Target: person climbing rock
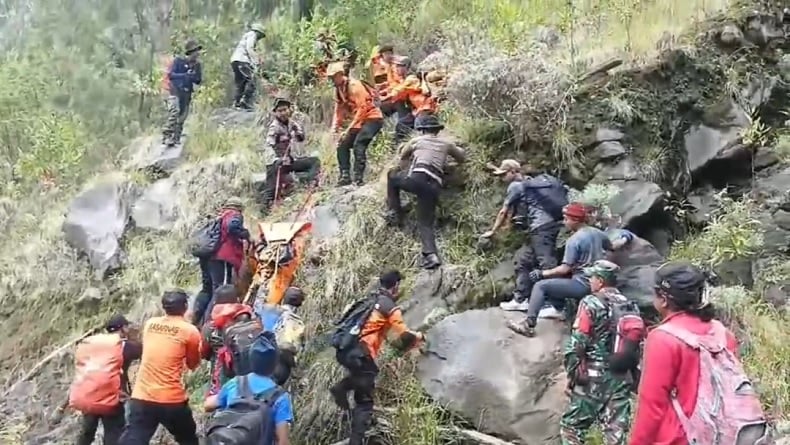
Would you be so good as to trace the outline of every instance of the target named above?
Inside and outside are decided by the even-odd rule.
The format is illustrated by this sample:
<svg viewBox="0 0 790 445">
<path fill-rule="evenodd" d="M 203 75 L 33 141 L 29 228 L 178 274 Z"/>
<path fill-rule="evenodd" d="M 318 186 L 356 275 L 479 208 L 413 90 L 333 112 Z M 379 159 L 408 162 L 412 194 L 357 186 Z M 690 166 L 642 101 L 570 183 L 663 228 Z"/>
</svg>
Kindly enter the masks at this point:
<svg viewBox="0 0 790 445">
<path fill-rule="evenodd" d="M 354 155 L 354 184 L 362 185 L 367 160 L 366 156 L 368 147 L 381 129 L 383 124 L 383 116 L 378 106 L 378 93 L 371 87 L 362 81 L 349 76 L 345 72 L 345 65 L 341 62 L 334 62 L 328 67 L 327 74 L 332 80 L 335 87 L 335 105 L 332 131 L 334 135 L 338 135 L 337 158 L 340 171 L 340 177 L 338 185 L 349 185 L 353 181 L 350 174 L 351 168 L 351 154 L 352 148 Z M 354 114 L 346 131 L 340 134 L 340 128 L 348 111 Z"/>
<path fill-rule="evenodd" d="M 196 298 L 192 321 L 197 326 L 201 325 L 205 315 L 211 306 L 213 293 L 219 286 L 226 284 L 233 284 L 244 262 L 245 244 L 251 242 L 249 230 L 245 228 L 243 215 L 244 205 L 239 197 L 230 197 L 219 210 L 217 216 L 219 223 L 219 243 L 215 253 L 209 258 L 200 258 L 199 262 L 201 273 L 202 288 Z"/>
<path fill-rule="evenodd" d="M 289 100 L 282 98 L 275 98 L 272 110 L 274 115 L 269 127 L 265 141 L 265 145 L 275 153 L 275 161 L 267 166 L 266 184 L 262 199 L 264 210 L 268 211 L 281 193 L 284 186 L 292 173 L 304 173 L 308 182 L 315 181 L 320 169 L 320 159 L 316 157 L 294 157 L 291 153 L 292 141 L 302 142 L 306 139 L 303 127 L 297 122 L 291 118 L 292 112 L 292 104 Z"/>
<path fill-rule="evenodd" d="M 423 259 L 421 267 L 431 269 L 441 266 L 441 260 L 438 255 L 434 230 L 436 208 L 443 182 L 445 165 L 449 156 L 461 163 L 466 161 L 466 153 L 449 139 L 439 136 L 439 132 L 444 128 L 435 115 L 421 115 L 414 127 L 423 134 L 410 140 L 404 147 L 400 155 L 402 163 L 409 163 L 407 171 L 390 171 L 387 180 L 387 199 L 388 209 L 386 217 L 390 224 L 397 225 L 402 224 L 403 212 L 401 207 L 400 194 L 401 190 L 414 194 L 417 198 L 417 218 L 422 248 Z"/>
<path fill-rule="evenodd" d="M 265 37 L 265 31 L 263 25 L 259 23 L 255 23 L 250 26 L 250 30 L 243 35 L 232 54 L 231 61 L 231 66 L 233 73 L 235 86 L 234 103 L 234 107 L 246 110 L 253 110 L 254 96 L 256 88 L 256 74 L 260 61 L 260 57 L 255 49 L 256 44 Z"/>
<path fill-rule="evenodd" d="M 277 385 L 283 385 L 287 382 L 296 363 L 296 357 L 302 350 L 304 346 L 304 339 L 305 325 L 303 320 L 297 313 L 304 301 L 304 292 L 300 287 L 291 286 L 286 289 L 281 305 L 256 302 L 256 313 L 260 319 L 264 330 L 275 333 L 279 354 L 277 367 L 272 375 Z"/>
<path fill-rule="evenodd" d="M 203 326 L 202 339 L 202 357 L 211 363 L 208 395 L 215 395 L 226 381 L 234 375 L 233 360 L 233 355 L 226 344 L 224 334 L 229 327 L 237 323 L 243 323 L 254 320 L 255 316 L 251 307 L 240 302 L 240 298 L 238 290 L 234 285 L 226 284 L 216 289 L 215 303 L 210 315 L 209 321 Z"/>
<path fill-rule="evenodd" d="M 238 443 L 268 445 L 290 445 L 290 429 L 293 422 L 293 408 L 290 395 L 275 383 L 272 376 L 277 364 L 277 346 L 271 332 L 263 332 L 255 338 L 249 354 L 249 360 L 251 364 L 251 372 L 233 378 L 223 385 L 219 393 L 206 399 L 203 406 L 206 412 L 220 411 L 207 423 L 206 434 L 209 443 Z M 264 403 L 249 403 L 253 398 Z M 224 438 L 232 438 L 233 441 L 224 442 Z"/>
<path fill-rule="evenodd" d="M 142 356 L 142 344 L 130 336 L 130 322 L 122 314 L 116 314 L 108 321 L 105 327 L 106 333 L 94 335 L 83 340 L 77 347 L 75 354 L 76 364 L 75 379 L 69 391 L 69 405 L 82 413 L 81 429 L 77 441 L 77 445 L 91 445 L 94 441 L 98 425 L 103 424 L 103 445 L 117 445 L 126 423 L 124 405 L 131 391 L 128 375 L 128 367 Z"/>
<path fill-rule="evenodd" d="M 524 244 L 515 258 L 516 282 L 512 300 L 499 304 L 502 309 L 508 311 L 526 311 L 528 299 L 535 283 L 530 277 L 530 272 L 536 269 L 553 269 L 558 263 L 556 242 L 562 223 L 562 208 L 567 202 L 567 190 L 560 180 L 550 175 L 539 175 L 534 178 L 523 174 L 521 164 L 513 159 L 504 159 L 498 168 L 493 168 L 493 173 L 508 184 L 503 204 L 491 229 L 480 236 L 484 238 L 491 238 L 510 217 L 514 226 L 525 233 L 526 237 Z M 535 173 L 529 166 L 529 173 Z"/>
<path fill-rule="evenodd" d="M 644 348 L 644 361 L 629 445 L 655 444 L 684 445 L 691 443 L 714 443 L 719 436 L 723 443 L 736 443 L 740 445 L 770 443 L 770 432 L 756 392 L 744 372 L 738 356 L 737 338 L 720 322 L 714 319 L 717 310 L 707 297 L 706 276 L 698 267 L 686 262 L 669 262 L 656 269 L 653 306 L 661 318 L 662 322 L 648 333 Z M 694 413 L 712 413 L 715 415 L 700 417 Z"/>
<path fill-rule="evenodd" d="M 379 287 L 365 298 L 351 305 L 344 312 L 333 338 L 332 343 L 336 350 L 336 358 L 339 364 L 346 369 L 347 375 L 329 389 L 335 402 L 341 409 L 349 410 L 348 392 L 353 392 L 355 405 L 352 411 L 351 430 L 348 445 L 362 445 L 371 422 L 373 413 L 375 382 L 379 369 L 375 362 L 390 329 L 398 337 L 394 346 L 397 350 L 406 351 L 420 344 L 424 339 L 423 333 L 410 331 L 404 323 L 401 310 L 396 303 L 399 297 L 399 287 L 402 277 L 399 271 L 391 270 L 382 274 L 379 279 Z"/>
<path fill-rule="evenodd" d="M 164 292 L 161 302 L 165 316 L 151 318 L 146 322 L 142 333 L 143 353 L 129 404 L 130 411 L 127 426 L 120 440 L 120 445 L 148 445 L 159 425 L 163 425 L 179 445 L 198 445 L 195 422 L 188 403 L 189 395 L 183 383 L 183 379 L 186 369 L 195 370 L 201 363 L 201 337 L 196 327 L 187 321 L 184 317 L 187 311 L 189 298 L 185 291 L 178 288 Z"/>
<path fill-rule="evenodd" d="M 195 40 L 191 39 L 186 42 L 184 56 L 177 56 L 172 60 L 166 76 L 167 94 L 166 103 L 167 119 L 163 132 L 163 142 L 167 147 L 172 147 L 180 143 L 184 123 L 189 114 L 192 96 L 195 86 L 202 84 L 202 68 L 199 58 L 202 47 Z"/>
<path fill-rule="evenodd" d="M 430 87 L 426 81 L 424 73 L 414 74 L 408 74 L 411 67 L 411 61 L 408 57 L 399 56 L 392 59 L 398 79 L 402 79 L 397 84 L 386 90 L 382 100 L 383 104 L 391 104 L 395 107 L 397 114 L 397 121 L 392 145 L 396 147 L 406 139 L 414 126 L 415 118 L 424 115 L 437 113 L 437 103 L 431 92 Z"/>
<path fill-rule="evenodd" d="M 623 303 L 628 301 L 616 288 L 618 266 L 606 260 L 599 260 L 583 271 L 590 281 L 591 294 L 581 300 L 569 340 L 564 348 L 564 364 L 569 383 L 570 397 L 569 403 L 560 421 L 560 432 L 563 445 L 584 445 L 590 428 L 596 423 L 601 427 L 605 445 L 624 445 L 627 439 L 631 410 L 631 385 L 625 375 L 613 372 L 610 366 L 617 333 L 611 328 L 614 323 L 611 307 L 616 303 Z"/>
<path fill-rule="evenodd" d="M 563 318 L 562 310 L 565 306 L 565 299 L 579 301 L 590 292 L 589 279 L 583 275 L 583 268 L 591 265 L 596 261 L 603 258 L 605 250 L 611 250 L 611 244 L 605 233 L 586 224 L 588 214 L 587 206 L 574 201 L 563 209 L 563 222 L 566 228 L 573 233 L 567 241 L 562 262 L 559 266 L 545 270 L 537 269 L 530 272 L 529 279 L 535 283 L 532 289 L 525 321 L 519 322 L 508 321 L 507 326 L 512 330 L 525 336 L 534 336 L 538 318 Z M 546 302 L 549 306 L 543 307 Z"/>
</svg>

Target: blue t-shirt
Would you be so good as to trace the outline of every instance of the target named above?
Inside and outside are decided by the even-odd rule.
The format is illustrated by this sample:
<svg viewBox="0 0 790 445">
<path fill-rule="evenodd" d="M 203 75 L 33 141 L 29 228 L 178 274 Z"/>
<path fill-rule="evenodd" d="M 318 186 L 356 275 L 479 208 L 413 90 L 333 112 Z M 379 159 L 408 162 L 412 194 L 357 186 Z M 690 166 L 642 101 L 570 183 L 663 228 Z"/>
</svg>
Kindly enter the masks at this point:
<svg viewBox="0 0 790 445">
<path fill-rule="evenodd" d="M 591 266 L 597 260 L 604 258 L 605 251 L 611 249 L 611 242 L 606 233 L 594 227 L 586 226 L 577 231 L 570 237 L 566 243 L 564 256 L 562 262 L 572 268 L 573 278 L 581 281 L 587 284 L 588 280 L 583 273 L 583 268 Z"/>
<path fill-rule="evenodd" d="M 273 405 L 273 421 L 275 426 L 285 423 L 293 423 L 293 409 L 289 393 L 282 393 Z M 238 377 L 230 380 L 223 385 L 218 395 L 219 410 L 225 409 L 237 402 L 240 398 L 238 384 Z M 247 380 L 253 394 L 257 396 L 277 386 L 271 378 L 251 373 L 247 375 Z M 274 444 L 274 437 L 264 439 L 262 445 Z"/>
<path fill-rule="evenodd" d="M 529 230 L 534 231 L 555 221 L 542 207 L 533 194 L 527 192 L 526 183 L 532 179 L 528 178 L 523 181 L 513 181 L 508 185 L 503 205 L 509 208 L 511 212 L 515 212 L 518 205 L 523 199 L 526 202 L 528 215 L 523 215 L 528 218 L 529 224 Z"/>
</svg>

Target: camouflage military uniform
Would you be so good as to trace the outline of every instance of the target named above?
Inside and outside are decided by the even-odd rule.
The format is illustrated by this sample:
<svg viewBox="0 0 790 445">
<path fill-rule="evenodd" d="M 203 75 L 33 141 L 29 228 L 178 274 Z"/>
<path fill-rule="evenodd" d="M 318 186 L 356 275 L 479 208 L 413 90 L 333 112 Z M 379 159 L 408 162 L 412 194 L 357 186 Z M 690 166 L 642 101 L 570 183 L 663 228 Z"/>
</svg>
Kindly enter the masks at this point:
<svg viewBox="0 0 790 445">
<path fill-rule="evenodd" d="M 572 390 L 568 407 L 560 420 L 562 445 L 583 445 L 589 429 L 597 422 L 602 427 L 605 445 L 617 445 L 626 443 L 631 413 L 630 383 L 609 373 L 607 363 L 611 352 L 613 337 L 609 323 L 608 307 L 598 296 L 613 299 L 625 298 L 615 288 L 604 288 L 597 295 L 588 295 L 580 302 L 571 337 L 566 345 L 564 353 L 564 362 Z"/>
</svg>

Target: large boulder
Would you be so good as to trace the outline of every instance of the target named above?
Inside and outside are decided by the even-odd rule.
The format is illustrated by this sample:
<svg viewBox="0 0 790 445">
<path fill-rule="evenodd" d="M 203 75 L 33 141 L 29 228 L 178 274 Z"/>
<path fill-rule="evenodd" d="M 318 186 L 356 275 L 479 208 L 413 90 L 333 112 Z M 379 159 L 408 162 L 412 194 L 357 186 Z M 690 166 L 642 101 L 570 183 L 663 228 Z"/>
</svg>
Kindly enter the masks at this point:
<svg viewBox="0 0 790 445">
<path fill-rule="evenodd" d="M 636 301 L 640 308 L 652 311 L 655 279 L 655 270 L 666 260 L 650 242 L 636 236 L 631 243 L 618 251 L 610 253 L 607 259 L 619 265 L 621 269 L 618 275 L 618 289 L 632 301 Z"/>
<path fill-rule="evenodd" d="M 707 112 L 703 123 L 692 126 L 684 136 L 684 142 L 689 172 L 693 175 L 699 172 L 712 161 L 736 155 L 736 151 L 730 150 L 739 144 L 742 130 L 749 126 L 749 118 L 745 111 L 733 101 L 729 101 Z"/>
<path fill-rule="evenodd" d="M 107 273 L 121 268 L 126 258 L 121 243 L 130 222 L 131 207 L 136 194 L 134 185 L 122 177 L 111 177 L 99 182 L 83 190 L 70 204 L 62 228 L 66 240 L 69 245 L 86 255 L 97 276 L 102 277 Z"/>
<path fill-rule="evenodd" d="M 134 140 L 127 148 L 130 154 L 130 159 L 125 167 L 132 169 L 139 170 L 157 177 L 162 176 L 167 176 L 174 172 L 177 168 L 183 164 L 186 158 L 183 145 L 178 145 L 171 147 L 163 145 L 159 136 L 144 136 Z"/>
<path fill-rule="evenodd" d="M 619 193 L 612 198 L 609 206 L 613 214 L 619 216 L 624 225 L 629 225 L 641 217 L 646 215 L 659 206 L 663 200 L 664 192 L 658 185 L 652 182 L 639 180 L 632 181 L 612 181 L 611 184 L 615 185 L 620 189 Z"/>
<path fill-rule="evenodd" d="M 177 209 L 178 208 L 177 197 L 175 189 L 175 181 L 171 178 L 165 178 L 154 183 L 145 190 L 142 195 L 135 203 L 132 210 L 132 217 L 137 228 L 155 231 L 166 231 L 171 230 L 178 218 Z"/>
<path fill-rule="evenodd" d="M 423 270 L 418 273 L 410 296 L 401 305 L 404 311 L 404 319 L 409 326 L 422 331 L 445 316 L 455 311 L 469 292 L 470 288 L 469 276 L 472 272 L 466 267 L 448 264 L 433 270 Z"/>
<path fill-rule="evenodd" d="M 509 439 L 517 439 L 527 444 L 557 443 L 559 434 L 559 419 L 566 405 L 566 379 L 562 366 L 561 348 L 565 338 L 564 324 L 542 319 L 538 325 L 536 338 L 528 338 L 514 333 L 505 326 L 505 320 L 524 316 L 504 312 L 495 307 L 484 310 L 473 310 L 449 316 L 440 322 L 428 332 L 429 344 L 425 355 L 421 357 L 418 366 L 418 376 L 424 388 L 432 398 L 468 419 L 482 431 Z"/>
</svg>

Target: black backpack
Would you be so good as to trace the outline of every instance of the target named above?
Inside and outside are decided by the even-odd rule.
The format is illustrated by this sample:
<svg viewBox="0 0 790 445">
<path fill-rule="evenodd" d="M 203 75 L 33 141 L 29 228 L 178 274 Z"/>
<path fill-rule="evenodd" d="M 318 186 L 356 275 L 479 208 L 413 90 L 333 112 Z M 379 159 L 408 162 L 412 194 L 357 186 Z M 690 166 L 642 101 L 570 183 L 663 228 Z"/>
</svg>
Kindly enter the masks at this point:
<svg viewBox="0 0 790 445">
<path fill-rule="evenodd" d="M 528 226 L 528 211 L 530 202 L 537 202 L 544 211 L 557 221 L 563 220 L 563 208 L 569 203 L 568 194 L 568 189 L 561 180 L 553 176 L 546 174 L 542 174 L 532 178 L 528 179 L 522 182 L 523 189 L 521 198 L 516 205 L 513 220 L 514 225 L 519 228 L 526 229 Z"/>
<path fill-rule="evenodd" d="M 223 343 L 232 357 L 231 362 L 233 375 L 240 376 L 252 372 L 250 361 L 250 352 L 256 340 L 263 330 L 260 322 L 256 319 L 250 319 L 248 320 L 241 320 L 236 322 L 224 329 L 223 336 Z"/>
<path fill-rule="evenodd" d="M 196 231 L 192 235 L 190 239 L 190 250 L 192 255 L 199 258 L 209 258 L 215 254 L 219 248 L 221 235 L 221 218 L 213 218 L 205 223 Z"/>
<path fill-rule="evenodd" d="M 359 342 L 361 332 L 364 325 L 366 323 L 373 311 L 379 309 L 380 305 L 378 301 L 378 295 L 370 295 L 351 304 L 343 313 L 340 318 L 335 324 L 336 327 L 330 341 L 332 346 L 338 351 L 346 351 L 356 346 Z"/>
<path fill-rule="evenodd" d="M 267 438 L 273 437 L 274 431 L 273 405 L 284 392 L 282 388 L 277 386 L 257 396 L 252 393 L 247 375 L 237 377 L 240 399 L 226 409 L 219 412 L 209 420 L 206 430 L 206 445 L 260 445 Z"/>
</svg>

